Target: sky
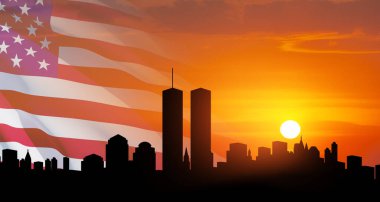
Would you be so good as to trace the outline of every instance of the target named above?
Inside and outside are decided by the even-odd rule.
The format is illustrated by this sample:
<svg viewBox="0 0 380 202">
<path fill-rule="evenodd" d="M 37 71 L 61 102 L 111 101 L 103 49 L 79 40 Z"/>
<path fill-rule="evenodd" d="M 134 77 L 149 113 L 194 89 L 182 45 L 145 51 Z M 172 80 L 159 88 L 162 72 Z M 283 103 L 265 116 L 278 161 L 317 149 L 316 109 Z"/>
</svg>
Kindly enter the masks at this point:
<svg viewBox="0 0 380 202">
<path fill-rule="evenodd" d="M 300 139 L 288 140 L 281 136 L 279 129 L 282 122 L 291 119 L 300 123 L 304 142 L 318 147 L 323 158 L 324 149 L 336 141 L 339 146 L 339 159 L 343 162 L 348 154 L 363 156 L 363 163 L 369 165 L 380 164 L 380 12 L 380 1 L 376 0 L 216 0 L 164 0 L 160 1 L 140 0 L 129 0 L 131 4 L 145 16 L 150 25 L 149 31 L 155 35 L 164 49 L 176 63 L 175 72 L 192 85 L 183 89 L 187 97 L 191 88 L 202 87 L 212 90 L 212 110 L 213 150 L 223 153 L 227 150 L 229 142 L 244 142 L 251 148 L 253 155 L 257 155 L 257 147 L 264 146 L 271 147 L 271 142 L 277 140 L 289 142 L 288 149 L 293 150 L 293 144 Z"/>
</svg>

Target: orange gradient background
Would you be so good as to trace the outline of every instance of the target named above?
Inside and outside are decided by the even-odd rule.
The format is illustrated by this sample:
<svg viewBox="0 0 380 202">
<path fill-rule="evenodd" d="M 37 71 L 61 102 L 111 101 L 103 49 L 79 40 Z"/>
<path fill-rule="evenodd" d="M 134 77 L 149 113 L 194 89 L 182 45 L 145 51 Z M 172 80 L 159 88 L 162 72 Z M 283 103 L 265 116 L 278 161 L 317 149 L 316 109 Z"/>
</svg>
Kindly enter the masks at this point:
<svg viewBox="0 0 380 202">
<path fill-rule="evenodd" d="M 380 164 L 380 13 L 380 0 L 256 0 L 238 1 L 228 0 L 222 1 L 204 0 L 190 1 L 170 0 L 162 1 L 134 0 L 133 5 L 145 14 L 160 44 L 176 63 L 175 72 L 193 85 L 183 89 L 186 93 L 186 104 L 189 108 L 188 94 L 191 88 L 202 87 L 212 90 L 213 132 L 213 149 L 223 155 L 231 142 L 246 142 L 256 157 L 258 146 L 271 146 L 271 142 L 275 140 L 287 141 L 289 150 L 293 150 L 293 144 L 300 139 L 288 140 L 282 137 L 279 131 L 280 124 L 289 119 L 298 121 L 302 128 L 301 134 L 309 146 L 315 145 L 319 148 L 322 158 L 325 149 L 335 140 L 339 145 L 339 160 L 345 161 L 346 156 L 350 154 L 363 156 L 363 163 L 369 165 Z"/>
</svg>

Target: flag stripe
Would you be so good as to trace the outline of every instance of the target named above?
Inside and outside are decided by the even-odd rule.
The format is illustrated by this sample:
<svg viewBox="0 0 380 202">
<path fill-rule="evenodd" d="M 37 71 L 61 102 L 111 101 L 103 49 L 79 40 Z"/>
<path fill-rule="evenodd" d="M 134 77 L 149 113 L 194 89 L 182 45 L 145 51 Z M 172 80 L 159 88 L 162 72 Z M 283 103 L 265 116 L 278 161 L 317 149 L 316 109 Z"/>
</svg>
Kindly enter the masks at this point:
<svg viewBox="0 0 380 202">
<path fill-rule="evenodd" d="M 96 85 L 105 87 L 120 88 L 126 88 L 144 90 L 152 92 L 152 93 L 161 94 L 162 89 L 166 89 L 164 87 L 151 84 L 143 82 L 137 79 L 126 72 L 113 69 L 99 68 L 92 68 L 76 66 L 58 65 L 58 78 L 70 81 L 92 85 Z"/>
<path fill-rule="evenodd" d="M 123 71 L 147 83 L 159 85 L 168 85 L 170 82 L 170 78 L 168 78 L 168 75 L 164 75 L 163 73 L 156 70 L 147 66 L 135 63 L 114 61 L 97 54 L 86 49 L 73 47 L 60 47 L 59 52 L 59 59 L 58 63 L 62 65 L 67 65 L 84 67 L 93 68 L 107 68 L 119 70 Z"/>
<path fill-rule="evenodd" d="M 176 65 L 176 69 L 184 67 L 184 65 L 179 63 L 178 61 L 174 61 L 168 58 L 157 55 L 148 51 L 136 48 L 126 46 L 122 45 L 118 45 L 112 44 L 98 40 L 82 38 L 78 38 L 56 34 L 54 36 L 54 40 L 62 46 L 65 47 L 74 47 L 86 49 L 104 57 L 117 61 L 131 62 L 132 63 L 142 64 L 161 71 L 167 71 L 174 65 Z"/>
<path fill-rule="evenodd" d="M 79 38 L 84 38 L 88 39 L 99 40 L 113 44 L 127 46 L 142 49 L 156 54 L 162 56 L 167 56 L 167 53 L 160 49 L 158 45 L 155 41 L 160 41 L 156 37 L 151 35 L 147 33 L 136 29 L 123 27 L 101 23 L 91 22 L 84 21 L 52 16 L 50 23 L 52 30 L 57 33 L 68 36 Z"/>
<path fill-rule="evenodd" d="M 162 146 L 161 144 L 162 140 L 161 133 L 159 132 L 123 125 L 84 120 L 78 119 L 58 117 L 35 115 L 21 110 L 11 109 L 0 109 L 0 123 L 8 125 L 17 128 L 32 128 L 39 129 L 52 136 L 79 139 L 93 140 L 106 141 L 116 134 L 120 133 L 126 138 L 127 138 L 131 146 L 136 146 L 143 141 L 150 142 L 156 149 L 156 151 L 161 151 Z"/>
<path fill-rule="evenodd" d="M 148 27 L 147 22 L 143 20 L 141 13 L 134 8 L 127 5 L 122 7 L 110 4 L 108 0 L 106 3 L 94 0 L 71 0 L 69 1 L 55 0 L 55 5 L 53 8 L 52 15 L 56 16 L 79 20 L 96 22 L 105 23 L 122 26 L 143 29 Z M 102 13 L 102 15 L 93 15 L 95 14 Z"/>
<path fill-rule="evenodd" d="M 128 89 L 106 88 L 98 86 L 84 84 L 65 80 L 45 77 L 31 76 L 18 76 L 6 73 L 0 73 L 0 90 L 10 90 L 20 92 L 26 94 L 39 96 L 60 98 L 73 99 L 94 102 L 121 107 L 139 109 L 151 111 L 160 111 L 161 109 L 160 102 L 161 104 L 161 99 L 159 95 L 147 91 L 132 89 Z"/>
<path fill-rule="evenodd" d="M 103 122 L 127 125 L 148 130 L 161 131 L 161 113 L 157 112 L 134 109 L 118 107 L 85 101 L 66 99 L 35 96 L 28 95 L 12 91 L 0 91 L 0 108 L 13 109 L 17 109 L 25 111 L 32 114 L 48 116 L 82 119 L 100 122 Z"/>
</svg>

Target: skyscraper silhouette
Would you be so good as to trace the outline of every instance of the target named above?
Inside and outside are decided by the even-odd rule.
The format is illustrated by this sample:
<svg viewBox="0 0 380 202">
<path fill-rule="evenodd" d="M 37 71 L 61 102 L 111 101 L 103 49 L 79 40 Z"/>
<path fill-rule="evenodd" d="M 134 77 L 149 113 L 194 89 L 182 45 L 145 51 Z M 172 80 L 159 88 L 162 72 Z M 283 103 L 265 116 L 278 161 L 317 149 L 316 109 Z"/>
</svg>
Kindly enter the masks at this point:
<svg viewBox="0 0 380 202">
<path fill-rule="evenodd" d="M 191 170 L 195 172 L 201 172 L 210 171 L 213 166 L 213 155 L 211 151 L 211 91 L 201 88 L 191 91 Z"/>
<path fill-rule="evenodd" d="M 58 165 L 58 164 L 57 160 L 54 156 L 51 161 L 52 165 L 52 170 L 53 172 L 57 171 Z"/>
<path fill-rule="evenodd" d="M 70 168 L 70 159 L 67 157 L 63 157 L 63 169 L 64 171 L 68 171 Z"/>
<path fill-rule="evenodd" d="M 190 171 L 190 165 L 191 167 L 190 160 L 190 159 L 187 148 L 185 150 L 184 158 L 183 162 L 185 171 Z"/>
<path fill-rule="evenodd" d="M 183 157 L 182 152 L 183 154 L 183 91 L 173 88 L 171 88 L 164 91 L 163 92 L 162 126 L 163 132 L 163 171 L 170 173 L 175 173 L 181 170 L 183 167 L 182 159 Z"/>
<path fill-rule="evenodd" d="M 139 145 L 136 149 L 134 154 L 133 155 L 133 160 L 135 164 L 138 171 L 144 172 L 148 172 L 152 173 L 155 171 L 156 167 L 156 157 L 155 150 L 151 145 L 151 144 L 147 142 L 143 142 L 139 144 Z"/>
<path fill-rule="evenodd" d="M 338 146 L 336 142 L 333 142 L 331 146 L 331 159 L 333 162 L 337 162 L 338 160 Z"/>
<path fill-rule="evenodd" d="M 3 160 L 2 164 L 4 169 L 12 171 L 15 171 L 19 166 L 19 160 L 17 158 L 17 151 L 15 150 L 8 149 L 4 149 L 2 152 Z"/>
<path fill-rule="evenodd" d="M 29 151 L 28 149 L 25 157 L 25 164 L 24 162 L 26 170 L 30 171 L 31 169 L 32 162 L 31 157 Z"/>
<path fill-rule="evenodd" d="M 272 142 L 272 153 L 273 157 L 283 157 L 287 155 L 288 154 L 287 147 L 287 143 L 285 142 L 276 141 Z"/>
<path fill-rule="evenodd" d="M 117 172 L 124 171 L 128 167 L 129 153 L 129 149 L 128 140 L 124 137 L 118 134 L 114 136 L 108 140 L 108 144 L 106 146 L 106 166 L 107 170 L 114 172 L 119 171 Z"/>
<path fill-rule="evenodd" d="M 51 160 L 50 159 L 46 159 L 45 162 L 45 171 L 51 171 L 52 166 L 51 165 Z"/>
</svg>

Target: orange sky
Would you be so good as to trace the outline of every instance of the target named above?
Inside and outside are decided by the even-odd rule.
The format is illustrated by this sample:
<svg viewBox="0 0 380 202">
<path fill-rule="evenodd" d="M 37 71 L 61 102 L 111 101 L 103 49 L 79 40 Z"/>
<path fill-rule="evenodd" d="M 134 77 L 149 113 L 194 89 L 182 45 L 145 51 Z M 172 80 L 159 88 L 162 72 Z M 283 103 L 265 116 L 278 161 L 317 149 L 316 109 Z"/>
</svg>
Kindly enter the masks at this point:
<svg viewBox="0 0 380 202">
<path fill-rule="evenodd" d="M 213 91 L 213 132 L 231 141 L 239 141 L 247 143 L 256 156 L 258 146 L 270 146 L 272 141 L 277 140 L 288 141 L 292 151 L 294 141 L 285 140 L 279 133 L 280 124 L 287 119 L 294 119 L 301 124 L 303 137 L 309 144 L 318 146 L 322 155 L 324 150 L 333 140 L 338 142 L 340 154 L 339 159 L 344 161 L 347 154 L 363 155 L 365 164 L 374 165 L 380 162 L 380 25 L 380 0 L 276 0 L 224 1 L 202 0 L 192 1 L 172 0 L 160 1 L 134 0 L 133 3 L 147 15 L 156 28 L 154 32 L 161 40 L 161 44 L 182 66 L 176 69 L 176 73 L 182 76 L 193 85 L 207 88 Z M 228 144 L 218 140 L 212 145 L 215 150 L 226 151 Z"/>
</svg>

